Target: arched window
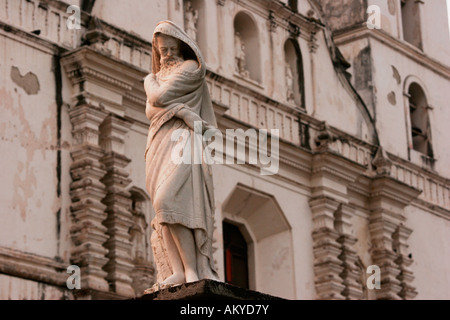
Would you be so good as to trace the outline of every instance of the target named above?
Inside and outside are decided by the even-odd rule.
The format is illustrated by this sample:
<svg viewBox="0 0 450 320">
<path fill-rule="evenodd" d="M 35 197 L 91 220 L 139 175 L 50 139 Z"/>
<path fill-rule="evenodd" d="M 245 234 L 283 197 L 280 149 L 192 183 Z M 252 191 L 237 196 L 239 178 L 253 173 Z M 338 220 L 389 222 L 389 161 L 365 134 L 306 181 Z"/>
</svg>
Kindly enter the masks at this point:
<svg viewBox="0 0 450 320">
<path fill-rule="evenodd" d="M 256 25 L 252 19 L 247 13 L 240 12 L 235 16 L 234 23 L 234 41 L 235 63 L 235 73 L 245 78 L 248 78 L 256 81 L 260 83 L 261 81 L 260 52 L 258 35 L 258 31 Z"/>
<path fill-rule="evenodd" d="M 224 259 L 225 279 L 226 282 L 240 287 L 248 289 L 249 287 L 248 262 L 248 253 L 246 240 L 244 238 L 238 227 L 224 221 L 223 226 Z"/>
<path fill-rule="evenodd" d="M 429 156 L 429 157 L 433 157 L 433 153 L 431 139 L 431 131 L 428 113 L 429 108 L 425 94 L 422 88 L 415 82 L 408 87 L 408 97 L 411 129 L 412 147 L 413 149 Z"/>
<path fill-rule="evenodd" d="M 421 1 L 413 0 L 401 0 L 401 10 L 403 33 L 403 39 L 413 45 L 422 50 L 422 43 L 420 13 L 420 9 Z"/>
<path fill-rule="evenodd" d="M 292 39 L 288 39 L 285 43 L 284 48 L 285 57 L 286 101 L 297 106 L 304 108 L 304 94 L 303 67 L 301 54 L 299 46 L 296 40 Z"/>
</svg>

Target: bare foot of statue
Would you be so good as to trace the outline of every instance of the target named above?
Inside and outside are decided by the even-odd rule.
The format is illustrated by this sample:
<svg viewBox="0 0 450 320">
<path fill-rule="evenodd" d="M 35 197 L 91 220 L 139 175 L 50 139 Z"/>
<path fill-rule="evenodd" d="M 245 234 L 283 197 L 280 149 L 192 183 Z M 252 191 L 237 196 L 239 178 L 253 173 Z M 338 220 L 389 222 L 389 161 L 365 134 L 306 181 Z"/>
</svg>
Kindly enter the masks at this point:
<svg viewBox="0 0 450 320">
<path fill-rule="evenodd" d="M 161 286 L 166 285 L 177 285 L 185 282 L 186 278 L 184 273 L 175 273 L 173 274 L 160 283 Z"/>
</svg>

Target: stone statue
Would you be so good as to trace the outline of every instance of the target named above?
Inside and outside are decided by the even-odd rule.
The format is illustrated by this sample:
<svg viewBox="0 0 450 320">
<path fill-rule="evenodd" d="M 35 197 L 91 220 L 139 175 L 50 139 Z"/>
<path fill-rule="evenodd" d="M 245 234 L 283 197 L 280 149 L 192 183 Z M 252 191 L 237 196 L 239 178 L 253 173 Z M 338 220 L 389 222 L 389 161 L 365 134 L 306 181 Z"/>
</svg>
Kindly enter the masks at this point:
<svg viewBox="0 0 450 320">
<path fill-rule="evenodd" d="M 197 27 L 196 27 L 198 19 L 198 10 L 194 10 L 190 1 L 186 1 L 185 18 L 185 27 L 186 33 L 190 36 L 192 40 L 197 41 Z"/>
<path fill-rule="evenodd" d="M 211 168 L 203 160 L 201 164 L 174 163 L 171 156 L 173 148 L 179 148 L 180 141 L 172 138 L 174 131 L 181 128 L 184 146 L 182 150 L 198 135 L 194 133 L 194 122 L 201 123 L 202 131 L 217 127 L 215 116 L 205 78 L 206 66 L 198 46 L 179 26 L 170 21 L 161 21 L 155 28 L 153 35 L 152 73 L 145 78 L 144 85 L 147 96 L 146 115 L 150 122 L 149 132 L 145 154 L 146 168 L 146 186 L 156 215 L 151 223 L 153 230 L 151 240 L 157 271 L 157 282 L 154 287 L 168 286 L 205 279 L 218 279 L 217 273 L 212 257 L 212 237 L 214 225 L 214 194 Z M 200 143 L 203 149 L 205 144 Z"/>
<path fill-rule="evenodd" d="M 246 55 L 245 52 L 245 44 L 239 32 L 236 32 L 235 35 L 234 39 L 235 51 L 235 69 L 237 73 L 245 77 L 249 77 L 249 73 L 247 69 L 246 71 L 245 60 Z"/>
<path fill-rule="evenodd" d="M 287 102 L 290 103 L 294 104 L 295 103 L 294 90 L 294 79 L 292 69 L 290 65 L 286 61 L 285 69 L 286 75 L 286 84 L 287 90 L 286 94 Z"/>
</svg>

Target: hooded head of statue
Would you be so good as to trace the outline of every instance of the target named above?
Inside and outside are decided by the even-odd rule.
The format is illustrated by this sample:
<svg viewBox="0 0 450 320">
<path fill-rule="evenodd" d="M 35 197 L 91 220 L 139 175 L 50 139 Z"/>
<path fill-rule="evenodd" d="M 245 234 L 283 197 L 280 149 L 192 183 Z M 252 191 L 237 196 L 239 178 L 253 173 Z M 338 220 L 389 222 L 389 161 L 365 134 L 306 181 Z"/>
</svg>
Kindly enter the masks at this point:
<svg viewBox="0 0 450 320">
<path fill-rule="evenodd" d="M 216 128 L 217 125 L 205 77 L 206 75 L 206 65 L 199 48 L 195 41 L 180 27 L 171 21 L 166 20 L 158 23 L 153 33 L 152 46 L 152 74 L 157 74 L 159 79 L 165 80 L 170 75 L 176 75 L 178 81 L 172 81 L 172 87 L 170 88 L 172 96 L 179 97 L 176 102 L 186 104 L 205 121 Z M 192 71 L 177 72 L 183 68 L 177 68 L 187 60 L 193 60 L 197 62 L 198 68 Z M 192 96 L 188 94 L 185 99 L 179 95 L 188 92 L 195 92 L 198 98 L 191 101 L 185 100 Z"/>
<path fill-rule="evenodd" d="M 200 66 L 197 72 L 204 76 L 205 70 L 203 58 L 197 44 L 190 38 L 186 32 L 173 22 L 169 21 L 163 21 L 158 23 L 154 31 L 152 43 L 153 48 L 152 67 L 152 72 L 155 74 L 167 68 L 174 68 L 186 60 L 196 60 Z"/>
</svg>

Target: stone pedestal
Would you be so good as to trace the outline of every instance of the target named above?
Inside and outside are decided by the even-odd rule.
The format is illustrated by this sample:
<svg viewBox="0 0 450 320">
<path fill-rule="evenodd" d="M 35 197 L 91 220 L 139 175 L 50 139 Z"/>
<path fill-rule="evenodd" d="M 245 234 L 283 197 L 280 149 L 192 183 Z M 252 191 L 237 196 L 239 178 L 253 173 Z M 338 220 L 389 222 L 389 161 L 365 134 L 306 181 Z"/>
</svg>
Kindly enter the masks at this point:
<svg viewBox="0 0 450 320">
<path fill-rule="evenodd" d="M 210 280 L 201 280 L 199 281 L 175 286 L 157 291 L 150 294 L 146 294 L 139 298 L 134 299 L 136 300 L 282 300 L 282 298 L 277 297 L 255 291 L 249 290 L 221 282 Z"/>
</svg>

